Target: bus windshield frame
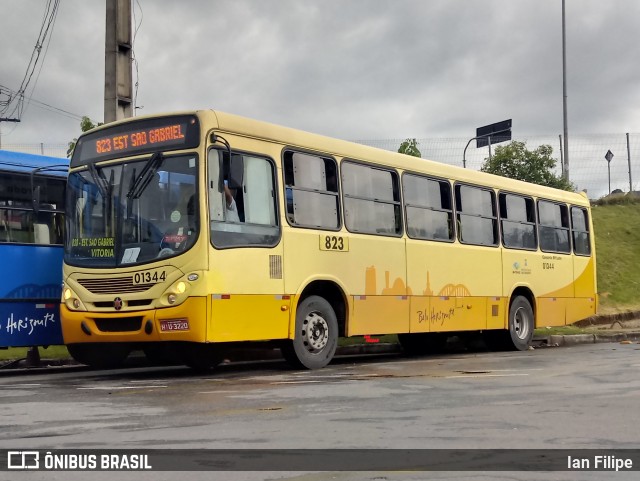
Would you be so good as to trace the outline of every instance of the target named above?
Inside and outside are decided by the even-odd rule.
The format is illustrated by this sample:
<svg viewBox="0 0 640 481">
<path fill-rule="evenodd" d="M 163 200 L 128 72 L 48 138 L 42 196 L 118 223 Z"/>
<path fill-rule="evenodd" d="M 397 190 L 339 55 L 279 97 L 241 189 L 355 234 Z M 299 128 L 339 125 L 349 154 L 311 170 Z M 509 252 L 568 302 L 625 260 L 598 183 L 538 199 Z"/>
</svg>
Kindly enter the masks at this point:
<svg viewBox="0 0 640 481">
<path fill-rule="evenodd" d="M 149 263 L 184 253 L 194 245 L 200 232 L 198 155 L 194 152 L 168 155 L 156 151 L 152 155 L 104 165 L 89 164 L 88 168 L 70 172 L 67 191 L 67 219 L 68 233 L 65 243 L 65 262 L 70 265 L 93 268 L 125 267 Z"/>
</svg>

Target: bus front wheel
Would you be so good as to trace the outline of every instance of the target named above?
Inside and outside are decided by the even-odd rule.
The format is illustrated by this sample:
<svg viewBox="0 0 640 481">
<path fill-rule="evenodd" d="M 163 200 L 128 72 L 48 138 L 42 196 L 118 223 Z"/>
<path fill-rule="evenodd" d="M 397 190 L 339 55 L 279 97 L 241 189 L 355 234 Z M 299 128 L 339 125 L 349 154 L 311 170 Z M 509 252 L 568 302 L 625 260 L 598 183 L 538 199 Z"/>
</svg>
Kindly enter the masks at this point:
<svg viewBox="0 0 640 481">
<path fill-rule="evenodd" d="M 78 362 L 94 368 L 115 368 L 121 365 L 130 353 L 130 348 L 127 344 L 117 343 L 84 343 L 80 344 L 68 344 L 67 349 L 70 355 Z"/>
<path fill-rule="evenodd" d="M 320 296 L 309 296 L 301 301 L 297 308 L 296 319 L 296 326 L 294 339 L 286 342 L 281 349 L 284 357 L 294 368 L 318 369 L 327 365 L 332 359 L 336 351 L 338 338 L 338 325 L 335 313 L 329 302 Z"/>
</svg>

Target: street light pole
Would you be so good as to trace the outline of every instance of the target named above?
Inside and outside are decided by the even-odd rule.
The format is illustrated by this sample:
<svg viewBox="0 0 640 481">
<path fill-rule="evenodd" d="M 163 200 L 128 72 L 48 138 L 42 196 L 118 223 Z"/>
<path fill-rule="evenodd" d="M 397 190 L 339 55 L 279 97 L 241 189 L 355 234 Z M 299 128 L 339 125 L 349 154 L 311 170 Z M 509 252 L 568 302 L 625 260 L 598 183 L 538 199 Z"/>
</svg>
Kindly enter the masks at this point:
<svg viewBox="0 0 640 481">
<path fill-rule="evenodd" d="M 569 162 L 568 139 L 567 103 L 567 94 L 566 71 L 566 44 L 565 21 L 565 0 L 562 0 L 562 50 L 563 72 L 563 114 L 564 136 L 564 162 L 563 177 L 567 180 L 569 180 Z"/>
</svg>

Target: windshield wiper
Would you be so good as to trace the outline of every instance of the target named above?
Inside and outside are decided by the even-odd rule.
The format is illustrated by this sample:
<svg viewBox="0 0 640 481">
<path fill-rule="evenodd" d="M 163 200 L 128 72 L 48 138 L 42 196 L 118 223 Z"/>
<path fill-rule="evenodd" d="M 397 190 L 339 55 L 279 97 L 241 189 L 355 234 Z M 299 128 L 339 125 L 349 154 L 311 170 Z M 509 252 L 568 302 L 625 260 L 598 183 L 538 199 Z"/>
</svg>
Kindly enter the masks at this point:
<svg viewBox="0 0 640 481">
<path fill-rule="evenodd" d="M 108 198 L 110 196 L 111 188 L 112 187 L 110 183 L 106 178 L 103 171 L 94 165 L 96 164 L 90 163 L 88 169 L 93 179 L 95 184 L 104 198 Z"/>
<path fill-rule="evenodd" d="M 141 171 L 139 176 L 133 180 L 131 187 L 128 192 L 126 198 L 135 199 L 139 198 L 151 181 L 153 177 L 162 165 L 164 157 L 160 151 L 154 154 Z"/>
</svg>

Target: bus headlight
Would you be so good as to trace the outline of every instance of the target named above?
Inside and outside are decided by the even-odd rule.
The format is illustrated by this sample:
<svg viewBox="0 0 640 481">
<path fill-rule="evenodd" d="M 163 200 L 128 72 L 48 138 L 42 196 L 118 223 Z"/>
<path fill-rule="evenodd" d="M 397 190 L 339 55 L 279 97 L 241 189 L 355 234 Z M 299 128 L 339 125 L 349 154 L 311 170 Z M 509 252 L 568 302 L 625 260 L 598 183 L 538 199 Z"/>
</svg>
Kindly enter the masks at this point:
<svg viewBox="0 0 640 481">
<path fill-rule="evenodd" d="M 180 280 L 173 284 L 166 292 L 166 302 L 171 305 L 178 304 L 184 302 L 187 297 L 187 292 L 191 286 L 190 283 L 183 280 Z"/>
<path fill-rule="evenodd" d="M 79 298 L 72 289 L 65 284 L 62 289 L 62 297 L 61 302 L 70 310 L 86 310 L 83 305 Z"/>
</svg>

